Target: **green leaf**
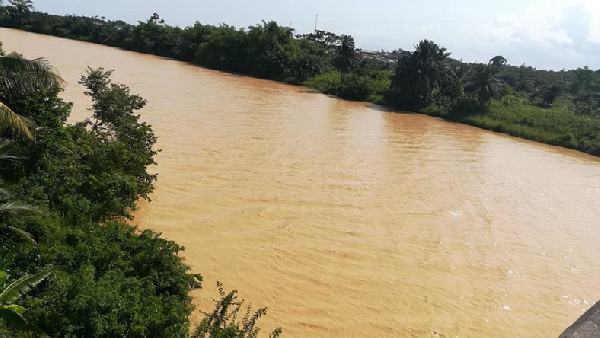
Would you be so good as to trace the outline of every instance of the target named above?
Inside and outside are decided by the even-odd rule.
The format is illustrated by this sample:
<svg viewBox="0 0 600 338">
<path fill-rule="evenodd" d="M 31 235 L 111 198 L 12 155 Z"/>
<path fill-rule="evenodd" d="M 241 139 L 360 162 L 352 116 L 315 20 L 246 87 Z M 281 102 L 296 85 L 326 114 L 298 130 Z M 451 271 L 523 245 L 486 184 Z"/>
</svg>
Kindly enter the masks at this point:
<svg viewBox="0 0 600 338">
<path fill-rule="evenodd" d="M 25 330 L 28 326 L 27 321 L 18 313 L 9 308 L 5 307 L 0 307 L 0 317 L 5 323 L 18 329 Z"/>
<path fill-rule="evenodd" d="M 29 139 L 33 140 L 34 137 L 30 129 L 31 121 L 24 117 L 17 114 L 8 107 L 4 103 L 0 102 L 0 130 L 4 130 L 9 129 L 14 133 L 22 135 Z"/>
<path fill-rule="evenodd" d="M 15 161 L 24 159 L 24 157 L 20 155 L 21 152 L 13 141 L 8 139 L 0 138 L 0 161 Z M 0 194 L 2 198 L 7 198 L 11 196 L 10 192 L 2 187 L 1 189 L 1 194 Z M 0 116 L 0 121 L 2 118 Z"/>
<path fill-rule="evenodd" d="M 6 275 L 7 275 L 5 271 L 0 271 L 0 286 L 3 286 L 5 284 L 6 280 Z"/>
<path fill-rule="evenodd" d="M 14 202 L 8 202 L 10 203 L 6 203 L 0 204 L 0 213 L 5 212 L 13 213 L 34 212 L 38 210 L 33 206 L 25 204 Z"/>
<path fill-rule="evenodd" d="M 37 333 L 38 336 L 45 337 L 49 336 L 35 325 L 30 323 L 21 316 L 25 311 L 25 309 L 15 305 L 12 306 L 4 306 L 0 307 L 0 320 L 2 320 L 7 324 L 17 329 L 30 332 Z"/>
<path fill-rule="evenodd" d="M 32 235 L 28 232 L 18 228 L 11 226 L 7 226 L 6 228 L 23 239 L 31 244 L 35 245 L 37 244 L 35 240 Z M 1 282 L 0 285 L 2 284 Z"/>
<path fill-rule="evenodd" d="M 3 307 L 3 308 L 11 310 L 21 316 L 23 316 L 26 311 L 27 310 L 23 307 L 18 305 L 14 305 L 7 305 Z"/>
<path fill-rule="evenodd" d="M 25 96 L 40 89 L 55 86 L 60 86 L 65 83 L 58 73 L 49 63 L 46 59 L 42 58 L 31 60 L 25 59 L 18 54 L 14 52 L 6 56 L 0 57 L 0 84 L 5 90 L 4 94 L 10 97 L 21 96 Z"/>
<path fill-rule="evenodd" d="M 11 304 L 18 299 L 28 292 L 29 290 L 37 285 L 52 273 L 48 270 L 43 271 L 36 274 L 25 276 L 14 282 L 6 289 L 0 294 L 0 305 L 7 305 Z"/>
</svg>

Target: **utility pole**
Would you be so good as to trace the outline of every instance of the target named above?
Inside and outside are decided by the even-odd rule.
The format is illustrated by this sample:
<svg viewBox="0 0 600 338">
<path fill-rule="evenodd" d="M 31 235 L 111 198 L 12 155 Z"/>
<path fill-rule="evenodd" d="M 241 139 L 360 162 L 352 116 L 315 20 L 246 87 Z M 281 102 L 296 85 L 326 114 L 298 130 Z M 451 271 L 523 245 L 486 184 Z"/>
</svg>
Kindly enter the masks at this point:
<svg viewBox="0 0 600 338">
<path fill-rule="evenodd" d="M 315 23 L 315 32 L 317 32 L 318 17 L 318 13 L 316 16 Z"/>
</svg>

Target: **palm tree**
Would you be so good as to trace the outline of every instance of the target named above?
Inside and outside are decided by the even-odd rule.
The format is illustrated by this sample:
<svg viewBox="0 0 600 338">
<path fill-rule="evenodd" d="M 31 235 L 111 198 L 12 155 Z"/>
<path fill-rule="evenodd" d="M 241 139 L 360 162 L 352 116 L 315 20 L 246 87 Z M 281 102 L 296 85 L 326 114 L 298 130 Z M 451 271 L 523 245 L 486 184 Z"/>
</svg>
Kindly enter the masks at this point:
<svg viewBox="0 0 600 338">
<path fill-rule="evenodd" d="M 8 0 L 9 6 L 2 9 L 3 13 L 15 18 L 18 23 L 19 27 L 21 27 L 28 23 L 29 16 L 34 9 L 33 2 L 32 0 Z M 4 1 L 0 0 L 0 5 L 4 5 Z"/>
<path fill-rule="evenodd" d="M 0 185 L 0 214 L 15 214 L 36 212 L 38 210 L 33 206 L 12 201 L 10 193 Z M 4 140 L 0 139 L 0 163 L 7 161 L 14 161 L 22 159 L 23 157 L 18 155 L 13 148 L 13 143 L 8 140 Z M 17 235 L 22 239 L 32 244 L 36 244 L 36 242 L 31 234 L 23 230 L 10 225 L 0 224 L 0 236 L 6 236 L 9 234 Z"/>
<path fill-rule="evenodd" d="M 355 43 L 353 37 L 348 35 L 342 35 L 340 38 L 336 56 L 335 61 L 336 68 L 340 71 L 341 75 L 341 84 L 344 85 L 345 74 L 350 71 L 355 67 L 356 61 Z"/>
<path fill-rule="evenodd" d="M 278 37 L 280 32 L 280 28 L 277 22 L 273 21 L 267 22 L 263 21 L 263 32 L 266 36 L 269 49 L 269 51 L 275 51 L 279 45 Z"/>
<path fill-rule="evenodd" d="M 26 310 L 26 309 L 13 303 L 16 301 L 41 282 L 50 275 L 51 271 L 47 269 L 33 275 L 27 275 L 13 282 L 0 293 L 0 318 L 7 324 L 24 331 L 34 332 L 45 335 L 41 330 L 34 325 L 28 322 L 23 316 Z M 6 271 L 0 271 L 0 287 L 6 284 Z"/>
<path fill-rule="evenodd" d="M 5 200 L 10 197 L 10 193 L 4 188 L 0 188 L 0 194 L 3 202 L 0 206 L 0 214 L 4 214 L 9 213 L 13 214 L 18 213 L 28 213 L 35 212 L 38 210 L 36 208 L 30 205 L 20 203 L 11 201 Z M 8 234 L 12 234 L 18 236 L 23 240 L 32 244 L 37 244 L 32 234 L 28 232 L 10 225 L 0 224 L 0 236 L 7 236 Z"/>
<path fill-rule="evenodd" d="M 28 139 L 33 140 L 34 138 L 33 134 L 30 129 L 32 125 L 30 120 L 16 113 L 2 102 L 0 102 L 0 132 L 3 132 L 9 130 L 14 134 L 23 136 Z"/>
<path fill-rule="evenodd" d="M 422 104 L 429 100 L 433 92 L 453 83 L 457 77 L 447 61 L 451 53 L 447 53 L 445 48 L 439 46 L 432 41 L 424 40 L 415 46 L 415 51 L 399 60 L 395 75 L 392 81 L 392 88 L 399 92 L 405 99 L 415 103 Z"/>
<path fill-rule="evenodd" d="M 500 96 L 503 89 L 501 81 L 498 76 L 498 68 L 491 64 L 486 65 L 480 65 L 475 71 L 469 80 L 466 87 L 465 86 L 466 91 L 472 94 L 476 97 L 480 104 L 487 105 L 493 99 L 498 99 Z"/>
<path fill-rule="evenodd" d="M 32 122 L 28 119 L 16 113 L 9 107 L 7 103 L 21 97 L 26 96 L 36 91 L 62 85 L 64 81 L 58 74 L 49 64 L 46 59 L 40 58 L 32 60 L 25 59 L 15 53 L 0 56 L 0 132 L 10 131 L 15 135 L 22 136 L 33 141 L 34 136 L 31 130 Z"/>
</svg>

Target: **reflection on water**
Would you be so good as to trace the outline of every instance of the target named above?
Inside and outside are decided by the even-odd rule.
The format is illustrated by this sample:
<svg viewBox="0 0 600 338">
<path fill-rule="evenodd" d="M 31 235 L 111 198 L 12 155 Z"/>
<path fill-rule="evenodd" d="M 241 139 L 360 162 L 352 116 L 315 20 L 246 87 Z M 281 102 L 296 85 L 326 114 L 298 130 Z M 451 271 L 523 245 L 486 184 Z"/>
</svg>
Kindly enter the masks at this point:
<svg viewBox="0 0 600 338">
<path fill-rule="evenodd" d="M 14 49 L 29 57 L 47 56 L 70 84 L 63 96 L 76 104 L 75 120 L 86 116 L 88 103 L 76 81 L 87 65 L 115 69 L 115 79 L 129 85 L 150 102 L 141 116 L 154 126 L 162 151 L 157 158 L 159 178 L 151 204 L 142 204 L 134 222 L 157 230 L 186 247 L 186 260 L 206 278 L 205 289 L 195 292 L 195 301 L 207 311 L 215 294 L 213 285 L 218 278 L 257 306 L 269 306 L 269 314 L 261 323 L 266 329 L 281 325 L 287 337 L 394 336 L 556 336 L 600 296 L 599 270 L 600 162 L 594 158 L 571 151 L 540 145 L 419 115 L 394 114 L 308 92 L 301 88 L 196 68 L 186 64 L 100 46 L 2 29 L 0 35 L 7 50 Z"/>
</svg>

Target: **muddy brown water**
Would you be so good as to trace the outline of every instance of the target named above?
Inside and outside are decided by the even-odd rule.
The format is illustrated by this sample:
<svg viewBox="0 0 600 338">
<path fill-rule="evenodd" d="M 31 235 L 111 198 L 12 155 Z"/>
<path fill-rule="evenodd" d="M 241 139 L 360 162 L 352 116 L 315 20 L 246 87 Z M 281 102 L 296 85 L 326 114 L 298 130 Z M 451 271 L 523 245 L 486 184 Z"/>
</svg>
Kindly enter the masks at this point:
<svg viewBox="0 0 600 338">
<path fill-rule="evenodd" d="M 282 325 L 286 337 L 510 336 L 537 337 L 557 336 L 600 297 L 600 160 L 585 154 L 522 140 L 425 116 L 386 112 L 362 103 L 351 103 L 311 92 L 304 88 L 213 71 L 178 62 L 96 45 L 0 28 L 0 37 L 7 51 L 15 50 L 29 57 L 46 56 L 68 82 L 64 98 L 75 103 L 72 121 L 85 118 L 90 104 L 77 81 L 86 66 L 114 69 L 114 80 L 125 83 L 149 101 L 141 115 L 154 127 L 162 153 L 157 156 L 159 177 L 151 204 L 142 203 L 133 223 L 156 230 L 187 247 L 184 256 L 195 272 L 205 275 L 204 289 L 194 292 L 195 303 L 209 311 L 217 280 L 236 290 L 255 306 L 268 306 L 269 312 L 260 325 L 266 330 Z"/>
</svg>

